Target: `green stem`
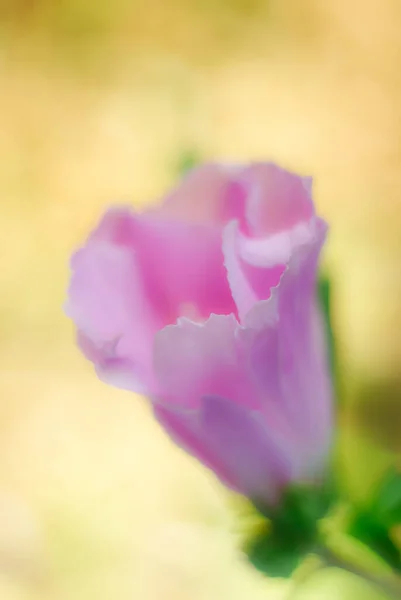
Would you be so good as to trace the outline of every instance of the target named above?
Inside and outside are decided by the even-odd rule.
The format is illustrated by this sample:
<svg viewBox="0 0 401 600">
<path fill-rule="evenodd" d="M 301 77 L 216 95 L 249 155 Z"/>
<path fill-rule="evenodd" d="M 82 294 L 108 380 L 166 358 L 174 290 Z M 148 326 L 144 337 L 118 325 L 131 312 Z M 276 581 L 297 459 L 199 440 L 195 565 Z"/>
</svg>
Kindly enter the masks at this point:
<svg viewBox="0 0 401 600">
<path fill-rule="evenodd" d="M 336 555 L 328 548 L 319 548 L 318 555 L 324 562 L 327 567 L 331 567 L 338 568 L 354 575 L 364 580 L 369 583 L 380 592 L 385 594 L 390 598 L 400 600 L 401 598 L 401 583 L 399 579 L 395 574 L 391 575 L 387 578 L 376 575 L 350 563 L 346 560 L 341 558 Z"/>
</svg>

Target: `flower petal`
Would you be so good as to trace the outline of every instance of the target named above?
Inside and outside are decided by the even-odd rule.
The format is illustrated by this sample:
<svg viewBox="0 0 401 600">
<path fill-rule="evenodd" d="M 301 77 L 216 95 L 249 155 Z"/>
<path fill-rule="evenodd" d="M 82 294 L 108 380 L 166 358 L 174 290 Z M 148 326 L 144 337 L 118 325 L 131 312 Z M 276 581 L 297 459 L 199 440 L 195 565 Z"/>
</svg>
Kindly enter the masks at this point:
<svg viewBox="0 0 401 600">
<path fill-rule="evenodd" d="M 180 319 L 176 325 L 166 327 L 156 335 L 154 349 L 154 370 L 164 402 L 193 409 L 199 406 L 200 398 L 205 395 L 219 395 L 230 398 L 235 402 L 251 407 L 258 407 L 259 399 L 252 389 L 248 379 L 241 347 L 238 343 L 237 336 L 238 323 L 233 315 L 213 315 L 203 324 L 198 324 L 186 319 Z"/>
<path fill-rule="evenodd" d="M 144 394 L 149 393 L 151 386 L 151 376 L 145 369 L 143 364 L 138 364 L 133 357 L 127 356 L 118 356 L 116 350 L 115 344 L 109 344 L 105 343 L 97 347 L 90 338 L 85 336 L 82 332 L 78 332 L 77 340 L 79 346 L 86 358 L 94 364 L 98 377 L 104 382 L 115 387 L 126 390 Z"/>
<path fill-rule="evenodd" d="M 223 249 L 228 280 L 235 303 L 241 320 L 258 301 L 270 298 L 272 288 L 277 285 L 285 268 L 285 264 L 272 260 L 272 252 L 262 253 L 265 259 L 271 260 L 272 264 L 267 267 L 261 267 L 246 261 L 242 255 L 244 244 L 244 237 L 241 232 L 238 222 L 232 221 L 226 226 L 223 236 Z"/>
<path fill-rule="evenodd" d="M 283 449 L 276 442 L 274 432 L 266 429 L 258 415 L 223 398 L 216 396 L 209 396 L 202 399 L 201 417 L 203 430 L 207 439 L 208 445 L 225 465 L 227 470 L 237 480 L 237 487 L 245 492 L 247 496 L 255 500 L 260 500 L 268 498 L 273 501 L 279 489 L 289 478 L 290 462 Z"/>
<path fill-rule="evenodd" d="M 204 396 L 199 409 L 196 413 L 174 412 L 157 408 L 156 414 L 175 441 L 215 471 L 221 480 L 236 490 L 261 503 L 271 504 L 275 502 L 282 486 L 288 481 L 290 464 L 287 454 L 274 439 L 272 432 L 267 432 L 258 416 L 245 408 L 219 396 Z"/>
<path fill-rule="evenodd" d="M 167 197 L 163 205 L 157 208 L 157 213 L 166 217 L 191 223 L 221 225 L 234 218 L 243 219 L 245 215 L 245 189 L 237 180 L 238 169 L 234 166 L 211 163 L 192 169 L 172 193 Z"/>
<path fill-rule="evenodd" d="M 204 465 L 215 473 L 223 483 L 233 489 L 237 489 L 235 477 L 225 467 L 222 461 L 215 454 L 208 444 L 208 440 L 203 438 L 200 418 L 200 414 L 199 410 L 191 410 L 187 411 L 168 406 L 161 404 L 154 404 L 153 408 L 155 416 L 164 429 L 175 443 L 184 450 L 199 460 Z"/>
<path fill-rule="evenodd" d="M 298 253 L 292 258 L 277 287 L 273 289 L 271 300 L 258 303 L 245 318 L 245 326 L 254 331 L 254 347 L 253 362 L 255 381 L 259 382 L 260 389 L 268 389 L 274 380 L 271 369 L 266 369 L 263 365 L 277 361 L 276 369 L 280 379 L 275 382 L 278 392 L 277 396 L 271 393 L 266 397 L 268 401 L 278 396 L 282 405 L 282 410 L 299 443 L 299 468 L 304 472 L 309 470 L 312 474 L 316 469 L 316 464 L 325 459 L 331 440 L 332 419 L 331 408 L 331 383 L 324 338 L 324 333 L 316 297 L 317 263 L 326 232 L 326 224 L 322 221 L 316 220 L 316 234 L 314 242 L 299 249 Z M 271 342 L 272 331 L 276 331 L 276 349 Z"/>
<path fill-rule="evenodd" d="M 130 248 L 99 239 L 98 233 L 85 247 L 76 253 L 72 260 L 73 271 L 65 311 L 74 321 L 80 333 L 82 347 L 86 356 L 96 364 L 100 373 L 107 363 L 111 379 L 114 366 L 119 371 L 122 363 L 132 374 L 131 382 L 137 380 L 139 384 L 128 388 L 134 391 L 142 391 L 145 381 L 150 381 L 151 375 L 148 368 L 151 362 L 150 357 L 154 333 L 157 331 L 159 325 L 148 304 L 146 293 L 142 285 L 134 253 Z"/>
<path fill-rule="evenodd" d="M 313 204 L 302 179 L 272 165 L 278 189 L 283 195 L 282 209 L 278 206 L 280 198 L 274 196 L 274 190 L 265 189 L 253 181 L 252 193 L 248 201 L 248 211 L 251 215 L 248 219 L 252 235 L 245 231 L 238 222 L 232 222 L 227 225 L 223 235 L 223 249 L 230 287 L 237 306 L 241 320 L 255 303 L 269 298 L 272 290 L 278 283 L 293 254 L 298 253 L 298 248 L 313 243 L 315 232 L 315 217 L 313 217 Z M 269 165 L 257 167 L 265 177 L 270 172 Z M 295 217 L 301 218 L 308 216 L 308 220 L 295 221 Z M 272 193 L 271 197 L 262 195 Z M 286 230 L 284 225 L 291 225 Z M 248 171 L 252 174 L 252 166 Z"/>
<path fill-rule="evenodd" d="M 302 177 L 283 169 L 272 163 L 257 163 L 244 170 L 242 177 L 249 194 L 246 211 L 247 220 L 253 236 L 259 237 L 274 234 L 291 229 L 301 222 L 309 221 L 314 215 L 314 209 L 311 194 L 311 179 Z"/>
<path fill-rule="evenodd" d="M 219 228 L 204 225 L 164 220 L 157 216 L 144 214 L 136 217 L 135 239 L 137 259 L 141 269 L 141 276 L 145 282 L 149 298 L 155 310 L 162 318 L 163 325 L 174 323 L 179 316 L 196 316 L 200 320 L 208 318 L 211 313 L 227 314 L 237 312 L 227 280 L 221 244 L 221 232 Z"/>
<path fill-rule="evenodd" d="M 149 385 L 152 378 L 152 347 L 155 333 L 182 315 L 201 320 L 207 318 L 211 312 L 233 313 L 236 309 L 226 277 L 221 246 L 221 235 L 218 229 L 201 225 L 169 222 L 147 215 L 135 215 L 128 209 L 120 208 L 107 213 L 84 247 L 75 254 L 71 262 L 73 272 L 70 285 L 66 311 L 76 324 L 81 336 L 81 347 L 88 358 L 94 362 L 101 377 L 113 382 L 115 376 L 118 385 L 137 391 Z"/>
</svg>

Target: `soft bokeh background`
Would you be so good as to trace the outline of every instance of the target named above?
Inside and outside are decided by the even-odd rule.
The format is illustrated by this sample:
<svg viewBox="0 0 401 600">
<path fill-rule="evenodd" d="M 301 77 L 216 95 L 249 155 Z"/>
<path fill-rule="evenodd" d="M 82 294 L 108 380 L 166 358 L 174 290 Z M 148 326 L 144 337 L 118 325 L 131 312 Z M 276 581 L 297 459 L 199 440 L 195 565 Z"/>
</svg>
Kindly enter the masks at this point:
<svg viewBox="0 0 401 600">
<path fill-rule="evenodd" d="M 5 600 L 157 600 L 204 600 L 282 597 L 282 585 L 267 583 L 246 565 L 238 550 L 238 522 L 225 493 L 213 477 L 172 446 L 152 420 L 143 401 L 100 384 L 74 346 L 73 331 L 62 312 L 70 254 L 109 203 L 125 201 L 141 205 L 155 199 L 175 181 L 178 173 L 191 159 L 272 159 L 315 178 L 316 202 L 333 227 L 324 263 L 333 284 L 334 320 L 339 355 L 343 406 L 341 467 L 350 493 L 362 496 L 387 459 L 400 446 L 401 308 L 401 4 L 396 0 L 3 0 L 0 4 L 0 417 L 0 599 Z M 319 574 L 296 598 L 343 598 L 366 594 L 365 588 L 334 572 Z"/>
</svg>

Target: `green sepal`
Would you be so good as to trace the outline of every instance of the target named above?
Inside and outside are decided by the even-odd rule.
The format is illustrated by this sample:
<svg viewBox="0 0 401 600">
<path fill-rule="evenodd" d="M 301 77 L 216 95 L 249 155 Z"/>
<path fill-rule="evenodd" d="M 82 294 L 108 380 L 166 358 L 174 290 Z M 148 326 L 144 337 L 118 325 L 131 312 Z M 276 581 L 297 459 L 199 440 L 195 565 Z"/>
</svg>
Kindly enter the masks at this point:
<svg viewBox="0 0 401 600">
<path fill-rule="evenodd" d="M 329 361 L 333 384 L 337 391 L 338 383 L 338 372 L 337 359 L 336 344 L 332 320 L 332 284 L 330 279 L 327 275 L 320 273 L 318 278 L 317 293 L 323 316 L 326 334 Z M 338 392 L 336 396 L 338 399 Z"/>
<path fill-rule="evenodd" d="M 286 490 L 281 499 L 280 505 L 275 509 L 264 509 L 259 506 L 258 510 L 269 520 L 258 534 L 248 541 L 246 552 L 250 561 L 258 570 L 271 577 L 290 577 L 307 555 L 314 551 L 319 542 L 319 521 L 326 516 L 332 504 L 334 496 L 328 487 L 312 487 L 294 486 Z"/>
<path fill-rule="evenodd" d="M 295 544 L 288 538 L 281 536 L 281 532 L 274 528 L 271 530 L 267 529 L 254 538 L 247 549 L 247 554 L 250 561 L 256 569 L 270 577 L 274 577 L 289 578 L 301 563 L 308 552 L 309 546 L 302 544 Z"/>
</svg>

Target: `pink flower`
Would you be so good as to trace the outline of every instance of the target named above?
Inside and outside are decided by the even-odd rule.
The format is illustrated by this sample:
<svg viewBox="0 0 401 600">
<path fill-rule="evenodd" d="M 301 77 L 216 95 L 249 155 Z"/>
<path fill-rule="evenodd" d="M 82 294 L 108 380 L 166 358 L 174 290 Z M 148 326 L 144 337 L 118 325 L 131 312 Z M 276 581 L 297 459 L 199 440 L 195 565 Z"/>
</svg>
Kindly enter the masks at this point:
<svg viewBox="0 0 401 600">
<path fill-rule="evenodd" d="M 331 440 L 331 388 L 322 323 L 316 300 L 316 277 L 319 256 L 328 227 L 315 213 L 311 195 L 311 182 L 269 163 L 236 168 L 212 164 L 193 170 L 159 207 L 138 214 L 127 208 L 110 210 L 72 260 L 72 277 L 66 310 L 77 326 L 79 344 L 86 357 L 93 362 L 100 378 L 111 384 L 149 396 L 156 416 L 174 440 L 210 468 L 228 485 L 260 503 L 275 503 L 284 487 L 293 482 L 309 482 L 322 477 Z"/>
</svg>

